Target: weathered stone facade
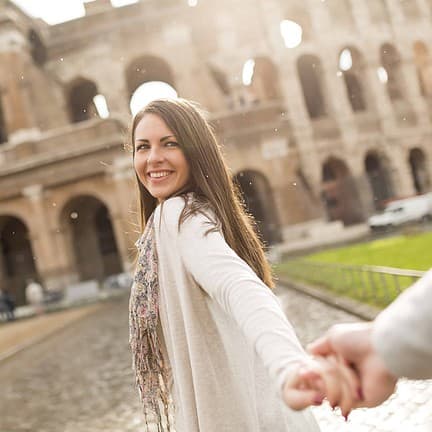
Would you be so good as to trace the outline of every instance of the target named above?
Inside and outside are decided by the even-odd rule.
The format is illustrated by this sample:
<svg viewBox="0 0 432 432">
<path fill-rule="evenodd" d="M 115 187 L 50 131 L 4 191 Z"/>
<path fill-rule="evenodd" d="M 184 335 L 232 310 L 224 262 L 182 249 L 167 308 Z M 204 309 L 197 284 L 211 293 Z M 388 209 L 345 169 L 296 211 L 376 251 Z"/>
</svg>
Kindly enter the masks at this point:
<svg viewBox="0 0 432 432">
<path fill-rule="evenodd" d="M 97 0 L 86 4 L 87 14 L 83 18 L 51 27 L 29 17 L 8 1 L 0 1 L 0 257 L 0 286 L 11 290 L 19 303 L 23 303 L 23 288 L 27 277 L 37 277 L 47 289 L 62 289 L 66 284 L 89 279 L 103 280 L 107 275 L 129 270 L 136 231 L 134 212 L 134 187 L 130 153 L 124 152 L 125 131 L 130 119 L 129 101 L 134 92 L 143 82 L 160 81 L 170 84 L 180 96 L 200 102 L 209 112 L 235 178 L 241 186 L 250 209 L 260 222 L 261 233 L 268 242 L 289 240 L 290 226 L 315 219 L 341 220 L 346 224 L 358 223 L 388 199 L 431 190 L 432 130 L 432 63 L 429 52 L 432 41 L 432 2 L 425 0 L 350 0 L 241 0 L 199 1 L 191 8 L 186 0 L 145 0 L 120 8 L 113 8 L 108 0 Z M 303 28 L 303 40 L 297 47 L 288 49 L 279 29 L 282 20 L 292 20 Z M 97 94 L 104 95 L 111 115 L 105 119 L 99 118 L 92 101 Z M 253 75 L 248 86 L 242 82 L 242 71 L 246 61 L 253 60 Z"/>
</svg>

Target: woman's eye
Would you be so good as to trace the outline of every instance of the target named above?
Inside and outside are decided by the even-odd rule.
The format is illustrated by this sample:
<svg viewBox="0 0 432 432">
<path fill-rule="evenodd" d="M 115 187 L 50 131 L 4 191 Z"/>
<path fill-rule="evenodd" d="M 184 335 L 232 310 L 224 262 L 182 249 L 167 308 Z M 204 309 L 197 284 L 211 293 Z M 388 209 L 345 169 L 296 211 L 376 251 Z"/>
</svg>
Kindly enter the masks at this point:
<svg viewBox="0 0 432 432">
<path fill-rule="evenodd" d="M 167 147 L 177 147 L 180 145 L 176 142 L 172 141 L 168 142 L 166 144 Z"/>
<path fill-rule="evenodd" d="M 144 150 L 149 148 L 150 147 L 146 144 L 141 144 L 137 146 L 136 147 L 136 151 Z"/>
</svg>

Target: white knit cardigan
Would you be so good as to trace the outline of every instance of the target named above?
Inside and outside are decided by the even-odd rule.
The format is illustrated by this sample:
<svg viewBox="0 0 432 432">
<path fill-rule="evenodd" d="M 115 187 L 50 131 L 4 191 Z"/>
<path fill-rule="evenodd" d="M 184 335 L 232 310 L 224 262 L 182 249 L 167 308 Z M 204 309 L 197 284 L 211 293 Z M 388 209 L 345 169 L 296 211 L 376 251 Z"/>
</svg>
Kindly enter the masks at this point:
<svg viewBox="0 0 432 432">
<path fill-rule="evenodd" d="M 283 432 L 287 431 L 311 432 L 319 429 L 310 411 L 294 412 L 286 407 L 279 396 L 287 373 L 306 357 L 292 327 L 282 311 L 278 300 L 249 267 L 227 244 L 220 232 L 206 233 L 209 228 L 209 220 L 201 214 L 188 217 L 178 230 L 179 217 L 184 205 L 183 197 L 175 197 L 166 201 L 155 210 L 155 230 L 159 261 L 160 317 L 164 343 L 172 373 L 176 432 Z"/>
</svg>

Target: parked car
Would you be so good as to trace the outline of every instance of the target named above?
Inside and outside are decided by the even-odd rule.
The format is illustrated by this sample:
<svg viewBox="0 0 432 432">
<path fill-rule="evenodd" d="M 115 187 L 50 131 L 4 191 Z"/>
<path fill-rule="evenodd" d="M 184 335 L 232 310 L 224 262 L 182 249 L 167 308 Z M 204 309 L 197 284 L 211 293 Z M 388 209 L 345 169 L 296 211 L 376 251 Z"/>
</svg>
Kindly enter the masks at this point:
<svg viewBox="0 0 432 432">
<path fill-rule="evenodd" d="M 368 220 L 368 224 L 371 229 L 376 230 L 384 228 L 390 228 L 411 222 L 432 220 L 432 193 L 426 194 L 390 202 L 385 208 L 383 213 L 371 216 Z"/>
</svg>

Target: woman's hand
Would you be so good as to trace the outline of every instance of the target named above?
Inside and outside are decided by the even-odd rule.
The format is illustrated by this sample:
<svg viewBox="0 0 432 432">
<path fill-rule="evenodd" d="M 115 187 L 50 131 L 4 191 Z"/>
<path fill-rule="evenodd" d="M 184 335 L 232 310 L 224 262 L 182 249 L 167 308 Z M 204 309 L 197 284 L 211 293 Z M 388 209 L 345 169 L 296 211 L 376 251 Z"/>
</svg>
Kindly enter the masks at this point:
<svg viewBox="0 0 432 432">
<path fill-rule="evenodd" d="M 320 405 L 325 397 L 332 407 L 339 406 L 345 418 L 353 408 L 358 404 L 360 395 L 359 389 L 360 387 L 359 381 L 354 371 L 349 368 L 342 359 L 338 359 L 334 356 L 330 356 L 326 358 L 317 357 L 300 366 L 296 371 L 289 375 L 285 383 L 283 390 L 283 398 L 286 404 L 291 408 L 295 410 L 300 410 L 312 405 Z"/>
</svg>

